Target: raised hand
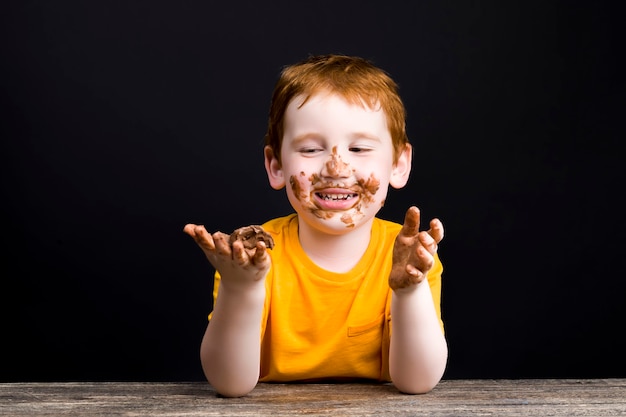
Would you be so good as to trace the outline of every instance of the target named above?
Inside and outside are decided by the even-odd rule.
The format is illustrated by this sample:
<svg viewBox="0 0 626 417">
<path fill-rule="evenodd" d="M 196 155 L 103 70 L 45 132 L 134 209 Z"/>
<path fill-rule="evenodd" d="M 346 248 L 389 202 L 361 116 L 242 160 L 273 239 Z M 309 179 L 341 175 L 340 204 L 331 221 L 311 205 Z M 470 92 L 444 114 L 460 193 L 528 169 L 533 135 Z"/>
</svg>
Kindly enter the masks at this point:
<svg viewBox="0 0 626 417">
<path fill-rule="evenodd" d="M 221 232 L 209 233 L 203 225 L 188 224 L 183 228 L 184 232 L 193 238 L 214 268 L 219 272 L 222 278 L 222 284 L 243 284 L 258 281 L 264 278 L 271 265 L 271 260 L 266 248 L 274 246 L 270 235 L 261 230 L 263 235 L 258 239 L 254 238 L 248 233 L 241 232 L 246 228 L 237 229 L 233 234 L 233 238 L 229 235 Z"/>
<path fill-rule="evenodd" d="M 442 240 L 444 233 L 443 225 L 437 218 L 430 221 L 430 230 L 419 232 L 420 212 L 418 208 L 413 206 L 407 210 L 403 226 L 396 239 L 394 246 L 392 267 L 389 279 L 389 284 L 392 289 L 396 290 L 408 288 L 423 281 L 434 263 L 434 255 L 437 251 L 438 243 Z"/>
</svg>

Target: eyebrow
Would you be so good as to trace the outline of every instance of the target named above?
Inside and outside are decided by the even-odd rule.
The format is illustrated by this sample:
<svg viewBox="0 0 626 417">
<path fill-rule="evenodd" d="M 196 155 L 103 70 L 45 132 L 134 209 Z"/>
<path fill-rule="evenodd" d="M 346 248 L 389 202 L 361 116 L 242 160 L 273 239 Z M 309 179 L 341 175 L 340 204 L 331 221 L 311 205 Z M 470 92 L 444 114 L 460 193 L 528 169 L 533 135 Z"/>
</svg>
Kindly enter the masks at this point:
<svg viewBox="0 0 626 417">
<path fill-rule="evenodd" d="M 370 133 L 364 132 L 354 132 L 349 135 L 350 140 L 361 139 L 366 139 L 381 142 L 381 138 L 376 135 Z M 322 139 L 324 136 L 317 133 L 309 132 L 308 133 L 304 133 L 297 136 L 293 138 L 293 143 L 297 143 L 306 140 L 311 139 L 315 140 Z"/>
<path fill-rule="evenodd" d="M 381 138 L 375 135 L 365 132 L 355 132 L 350 135 L 351 140 L 352 139 L 360 139 L 362 138 L 372 140 L 379 142 L 381 142 Z"/>
<path fill-rule="evenodd" d="M 321 139 L 322 135 L 316 133 L 308 132 L 310 133 L 305 133 L 298 135 L 293 138 L 292 143 L 296 144 L 303 141 L 311 139 L 316 140 Z"/>
</svg>

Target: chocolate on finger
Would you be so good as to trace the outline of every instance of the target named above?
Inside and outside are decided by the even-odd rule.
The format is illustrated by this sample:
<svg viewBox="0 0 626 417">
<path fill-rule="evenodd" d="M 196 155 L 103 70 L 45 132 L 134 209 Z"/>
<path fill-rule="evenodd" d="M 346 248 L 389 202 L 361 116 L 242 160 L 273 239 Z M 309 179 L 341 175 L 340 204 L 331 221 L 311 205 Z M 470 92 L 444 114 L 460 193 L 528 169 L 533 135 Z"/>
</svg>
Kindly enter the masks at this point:
<svg viewBox="0 0 626 417">
<path fill-rule="evenodd" d="M 260 226 L 256 225 L 251 225 L 236 229 L 230 236 L 229 241 L 231 246 L 236 241 L 241 241 L 245 249 L 252 249 L 256 248 L 257 242 L 262 241 L 268 249 L 272 249 L 274 245 L 273 237 Z"/>
</svg>

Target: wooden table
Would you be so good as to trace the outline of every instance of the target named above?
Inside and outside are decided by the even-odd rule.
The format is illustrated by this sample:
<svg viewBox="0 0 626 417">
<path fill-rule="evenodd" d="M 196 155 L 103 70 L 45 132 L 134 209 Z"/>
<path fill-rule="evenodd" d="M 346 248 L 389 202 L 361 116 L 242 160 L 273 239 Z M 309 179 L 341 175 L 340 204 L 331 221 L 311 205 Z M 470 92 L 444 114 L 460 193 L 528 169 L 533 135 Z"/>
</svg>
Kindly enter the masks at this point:
<svg viewBox="0 0 626 417">
<path fill-rule="evenodd" d="M 259 384 L 252 393 L 242 398 L 230 399 L 219 397 L 209 385 L 201 382 L 178 383 L 87 382 L 67 383 L 0 383 L 0 416 L 216 416 L 221 415 L 244 416 L 405 416 L 413 415 L 442 416 L 626 416 L 626 379 L 561 380 L 549 379 L 545 380 L 443 380 L 432 392 L 422 395 L 404 395 L 388 384 Z"/>
</svg>

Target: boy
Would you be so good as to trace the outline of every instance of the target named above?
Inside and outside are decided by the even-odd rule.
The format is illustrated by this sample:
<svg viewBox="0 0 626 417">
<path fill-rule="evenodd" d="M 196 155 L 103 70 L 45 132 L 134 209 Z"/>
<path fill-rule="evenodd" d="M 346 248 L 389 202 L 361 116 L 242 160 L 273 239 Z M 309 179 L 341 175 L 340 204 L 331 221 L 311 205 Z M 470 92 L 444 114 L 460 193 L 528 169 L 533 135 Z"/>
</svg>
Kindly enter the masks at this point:
<svg viewBox="0 0 626 417">
<path fill-rule="evenodd" d="M 401 189 L 408 181 L 413 153 L 405 131 L 405 110 L 393 80 L 386 73 L 362 58 L 339 55 L 313 56 L 283 70 L 273 92 L 264 150 L 264 162 L 270 185 L 277 190 L 284 188 L 295 213 L 261 225 L 271 238 L 243 242 L 220 232 L 209 234 L 202 225 L 187 224 L 183 230 L 194 238 L 215 269 L 215 305 L 201 345 L 201 362 L 208 382 L 222 395 L 233 397 L 248 394 L 258 382 L 371 380 L 390 381 L 403 393 L 429 392 L 442 378 L 447 360 L 447 347 L 440 315 L 441 264 L 436 253 L 444 232 L 440 220 L 431 220 L 429 231 L 419 232 L 420 214 L 416 206 L 408 209 L 402 226 L 375 217 L 385 201 L 389 186 Z"/>
</svg>

